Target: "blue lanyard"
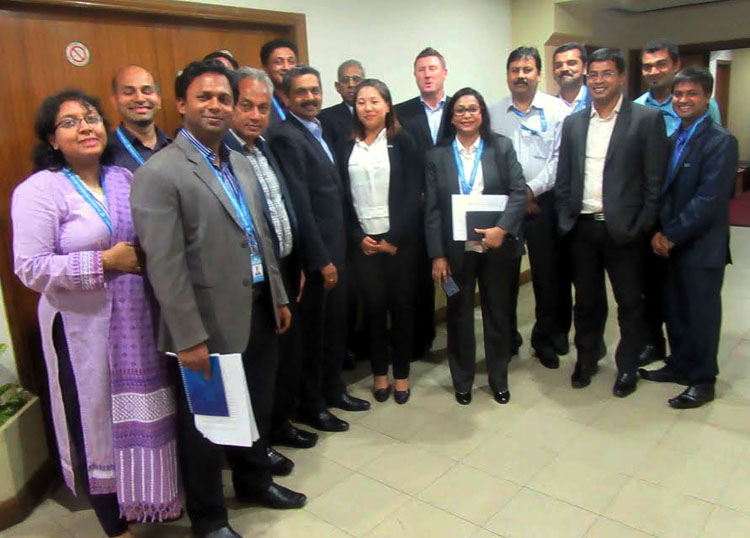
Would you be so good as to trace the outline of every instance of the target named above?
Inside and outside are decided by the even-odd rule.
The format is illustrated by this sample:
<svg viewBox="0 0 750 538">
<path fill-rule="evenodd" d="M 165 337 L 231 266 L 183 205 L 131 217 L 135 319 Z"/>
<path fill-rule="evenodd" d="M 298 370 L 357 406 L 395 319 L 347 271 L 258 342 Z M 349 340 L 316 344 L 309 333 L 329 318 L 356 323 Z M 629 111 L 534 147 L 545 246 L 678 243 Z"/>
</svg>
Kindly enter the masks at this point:
<svg viewBox="0 0 750 538">
<path fill-rule="evenodd" d="M 72 184 L 76 190 L 82 197 L 95 211 L 107 227 L 111 236 L 113 233 L 113 229 L 110 217 L 107 209 L 91 192 L 84 184 L 78 175 L 69 168 L 65 166 L 62 171 L 66 177 Z M 103 180 L 101 181 L 103 190 L 105 189 L 105 184 Z M 105 191 L 105 198 L 106 196 L 106 189 Z"/>
<path fill-rule="evenodd" d="M 585 108 L 587 99 L 588 97 L 588 90 L 585 84 L 582 88 L 583 92 L 580 99 L 576 105 L 573 110 L 573 113 L 577 112 Z"/>
<path fill-rule="evenodd" d="M 683 152 L 689 141 L 693 135 L 696 129 L 709 115 L 709 113 L 706 113 L 693 124 L 687 132 L 687 136 L 684 138 L 684 142 L 678 146 L 676 142 L 673 158 L 670 167 L 673 171 L 679 161 Z M 678 134 L 678 142 L 680 136 Z"/>
<path fill-rule="evenodd" d="M 546 132 L 548 127 L 545 115 L 544 110 L 540 108 L 539 113 L 541 125 L 541 132 Z M 520 128 L 529 132 L 536 135 L 540 134 L 539 131 L 530 128 L 523 123 L 521 123 Z M 514 106 L 510 107 L 514 113 L 520 118 L 526 118 L 528 114 L 524 114 Z M 530 108 L 529 112 L 532 110 Z"/>
<path fill-rule="evenodd" d="M 281 106 L 278 102 L 276 96 L 274 96 L 276 95 L 272 96 L 272 101 L 273 105 L 276 110 L 278 115 L 281 119 L 283 122 L 286 118 L 286 114 Z"/>
<path fill-rule="evenodd" d="M 122 126 L 118 126 L 115 132 L 116 135 L 122 144 L 131 156 L 136 162 L 140 166 L 144 164 L 145 160 L 140 154 L 134 147 L 128 138 L 127 138 L 122 130 Z"/>
<path fill-rule="evenodd" d="M 460 186 L 462 193 L 466 195 L 471 194 L 474 185 L 480 162 L 482 157 L 484 145 L 484 142 L 481 138 L 476 151 L 470 181 L 467 183 L 465 178 L 463 162 L 459 154 L 458 143 L 455 138 L 453 142 L 454 158 L 456 163 Z"/>
</svg>

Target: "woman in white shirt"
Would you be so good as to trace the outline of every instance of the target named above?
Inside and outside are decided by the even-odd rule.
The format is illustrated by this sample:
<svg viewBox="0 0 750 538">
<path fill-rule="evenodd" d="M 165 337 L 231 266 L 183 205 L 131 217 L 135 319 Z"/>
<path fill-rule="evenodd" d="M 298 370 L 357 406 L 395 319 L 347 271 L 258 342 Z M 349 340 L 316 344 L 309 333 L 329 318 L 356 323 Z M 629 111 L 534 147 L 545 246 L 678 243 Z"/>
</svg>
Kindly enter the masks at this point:
<svg viewBox="0 0 750 538">
<path fill-rule="evenodd" d="M 451 278 L 459 289 L 447 298 L 448 354 L 456 400 L 463 405 L 470 403 L 475 371 L 474 299 L 477 282 L 481 301 L 486 361 L 490 386 L 496 401 L 504 405 L 510 400 L 507 373 L 510 356 L 510 313 L 514 275 L 519 272 L 523 246 L 520 235 L 527 197 L 525 180 L 510 139 L 491 132 L 489 115 L 483 98 L 475 89 L 463 88 L 446 104 L 443 143 L 428 151 L 426 159 L 425 225 L 428 255 L 433 261 L 433 279 L 450 291 Z M 472 224 L 465 237 L 454 230 L 453 213 L 454 198 L 464 196 L 498 205 L 495 212 L 468 213 L 465 221 Z"/>
<path fill-rule="evenodd" d="M 341 172 L 348 201 L 348 233 L 353 252 L 353 264 L 361 284 L 374 381 L 373 393 L 376 400 L 382 402 L 388 399 L 392 388 L 388 378 L 387 343 L 387 317 L 390 313 L 395 402 L 402 404 L 410 398 L 409 375 L 414 317 L 412 277 L 415 267 L 415 232 L 418 223 L 420 182 L 422 170 L 415 143 L 409 134 L 401 130 L 387 86 L 379 80 L 367 79 L 359 84 L 355 96 L 355 112 L 353 120 L 353 138 L 341 150 Z"/>
</svg>

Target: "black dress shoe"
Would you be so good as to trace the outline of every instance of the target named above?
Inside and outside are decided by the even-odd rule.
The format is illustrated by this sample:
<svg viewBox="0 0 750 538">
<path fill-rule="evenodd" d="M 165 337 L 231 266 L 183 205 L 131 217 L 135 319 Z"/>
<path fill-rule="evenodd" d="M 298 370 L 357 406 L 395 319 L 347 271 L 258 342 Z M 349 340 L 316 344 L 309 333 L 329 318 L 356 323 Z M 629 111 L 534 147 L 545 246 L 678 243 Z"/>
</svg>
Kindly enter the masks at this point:
<svg viewBox="0 0 750 538">
<path fill-rule="evenodd" d="M 294 462 L 282 454 L 271 447 L 267 447 L 267 456 L 268 466 L 273 476 L 286 476 L 290 474 L 294 467 Z"/>
<path fill-rule="evenodd" d="M 383 402 L 387 401 L 391 392 L 392 388 L 389 384 L 389 386 L 385 388 L 375 389 L 373 391 L 373 395 L 376 401 Z"/>
<path fill-rule="evenodd" d="M 671 407 L 677 409 L 690 409 L 699 407 L 715 399 L 715 389 L 713 384 L 694 384 L 689 386 L 682 393 L 668 401 Z"/>
<path fill-rule="evenodd" d="M 408 390 L 402 391 L 394 390 L 394 400 L 397 404 L 402 405 L 408 401 L 410 397 L 410 389 L 406 389 Z"/>
<path fill-rule="evenodd" d="M 553 351 L 558 355 L 566 355 L 569 353 L 570 347 L 568 338 L 568 334 L 560 333 L 553 337 Z"/>
<path fill-rule="evenodd" d="M 317 429 L 322 431 L 335 432 L 341 432 L 349 430 L 349 423 L 340 419 L 326 409 L 325 409 L 317 413 L 308 413 L 300 414 L 300 421 Z"/>
<path fill-rule="evenodd" d="M 470 404 L 472 400 L 472 396 L 471 391 L 465 392 L 461 392 L 455 391 L 455 398 L 458 403 L 462 405 L 466 405 Z"/>
<path fill-rule="evenodd" d="M 648 344 L 644 346 L 637 360 L 637 365 L 641 367 L 646 366 L 656 361 L 664 360 L 665 354 L 664 345 L 658 346 Z"/>
<path fill-rule="evenodd" d="M 296 492 L 279 484 L 273 482 L 266 487 L 258 489 L 251 489 L 240 491 L 236 491 L 236 496 L 239 502 L 247 502 L 260 505 L 265 507 L 277 509 L 292 509 L 301 508 L 305 503 L 307 498 L 304 494 Z"/>
<path fill-rule="evenodd" d="M 493 395 L 496 402 L 500 404 L 507 404 L 510 400 L 510 395 L 511 397 L 510 391 L 506 389 L 505 391 L 493 391 Z"/>
<path fill-rule="evenodd" d="M 228 525 L 212 531 L 207 533 L 199 534 L 193 534 L 197 538 L 241 538 L 243 537 L 232 528 Z"/>
<path fill-rule="evenodd" d="M 546 347 L 533 350 L 543 366 L 549 369 L 558 369 L 560 365 L 560 361 L 558 356 L 554 350 L 549 347 Z"/>
<path fill-rule="evenodd" d="M 348 411 L 355 412 L 369 410 L 370 408 L 370 402 L 366 400 L 354 397 L 349 394 L 343 392 L 337 396 L 327 399 L 327 404 L 329 407 L 333 407 Z"/>
<path fill-rule="evenodd" d="M 281 427 L 276 429 L 271 437 L 272 444 L 277 445 L 303 449 L 314 447 L 319 439 L 316 433 L 307 431 L 294 426 L 288 421 Z"/>
<path fill-rule="evenodd" d="M 643 379 L 650 381 L 675 383 L 683 385 L 688 385 L 688 383 L 683 376 L 676 371 L 671 365 L 667 363 L 663 367 L 656 370 L 647 370 L 642 368 L 638 368 L 638 372 Z"/>
<path fill-rule="evenodd" d="M 619 372 L 613 387 L 613 394 L 618 397 L 623 398 L 631 394 L 636 390 L 638 375 L 634 372 Z"/>
<path fill-rule="evenodd" d="M 573 388 L 584 388 L 591 384 L 591 379 L 598 371 L 598 364 L 591 370 L 587 369 L 583 369 L 580 365 L 580 363 L 576 363 L 574 370 L 574 372 L 571 377 L 571 384 Z"/>
</svg>

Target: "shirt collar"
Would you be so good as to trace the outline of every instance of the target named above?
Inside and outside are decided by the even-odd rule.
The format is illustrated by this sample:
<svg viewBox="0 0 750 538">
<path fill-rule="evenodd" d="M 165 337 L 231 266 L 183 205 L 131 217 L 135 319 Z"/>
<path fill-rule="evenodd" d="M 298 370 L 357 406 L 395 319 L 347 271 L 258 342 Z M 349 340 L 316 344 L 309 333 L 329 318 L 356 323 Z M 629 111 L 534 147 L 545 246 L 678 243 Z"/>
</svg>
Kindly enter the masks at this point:
<svg viewBox="0 0 750 538">
<path fill-rule="evenodd" d="M 345 102 L 343 102 L 349 111 L 352 116 L 354 113 L 354 107 Z"/>
<path fill-rule="evenodd" d="M 619 114 L 623 101 L 623 95 L 621 94 L 615 107 L 609 119 Z M 594 117 L 601 118 L 596 110 L 594 106 L 592 106 L 590 116 L 592 118 Z"/>
<path fill-rule="evenodd" d="M 660 107 L 660 108 L 669 106 L 671 108 L 673 97 L 671 93 L 666 100 L 661 103 L 656 100 L 652 95 L 650 90 L 649 90 L 645 99 L 645 103 L 651 106 Z"/>
<path fill-rule="evenodd" d="M 288 112 L 294 117 L 301 123 L 311 132 L 316 136 L 320 131 L 322 134 L 322 127 L 317 117 L 312 121 L 308 120 L 302 118 L 290 111 Z"/>
<path fill-rule="evenodd" d="M 578 93 L 574 99 L 572 103 L 567 102 L 564 98 L 561 93 L 556 96 L 566 105 L 571 108 L 576 106 L 580 101 L 584 99 L 587 89 L 585 84 L 582 85 Z"/>
<path fill-rule="evenodd" d="M 363 139 L 357 138 L 356 144 L 360 147 L 369 148 L 382 143 L 386 138 L 387 129 L 383 128 L 378 134 L 376 138 L 371 145 L 366 144 Z"/>
<path fill-rule="evenodd" d="M 538 91 L 536 91 L 533 99 L 529 108 L 525 113 L 515 106 L 512 95 L 508 96 L 509 102 L 507 109 L 507 111 L 515 110 L 524 115 L 526 115 L 530 113 L 532 109 L 543 109 L 544 107 L 542 102 L 541 93 Z"/>
<path fill-rule="evenodd" d="M 155 151 L 167 145 L 172 141 L 162 130 L 155 126 L 155 130 L 157 141 L 153 151 Z M 145 147 L 137 136 L 133 133 L 122 122 L 119 126 L 120 130 L 129 141 L 133 144 L 138 144 Z"/>
<path fill-rule="evenodd" d="M 434 112 L 443 109 L 446 101 L 446 94 L 447 93 L 443 92 L 443 96 L 438 103 L 437 107 L 434 109 L 430 108 L 429 106 L 424 100 L 420 94 L 419 99 L 425 109 L 430 112 Z"/>
<path fill-rule="evenodd" d="M 187 139 L 191 142 L 196 149 L 208 159 L 211 164 L 214 164 L 217 155 L 209 148 L 194 137 L 186 128 L 182 127 L 180 130 Z M 225 164 L 229 165 L 229 150 L 225 144 L 222 141 L 219 146 L 219 155 L 222 165 Z"/>
<path fill-rule="evenodd" d="M 460 141 L 456 138 L 456 146 L 457 144 L 459 154 L 463 157 L 467 157 L 475 155 L 478 149 L 480 143 L 482 139 L 480 135 L 471 146 L 467 150 Z"/>
</svg>

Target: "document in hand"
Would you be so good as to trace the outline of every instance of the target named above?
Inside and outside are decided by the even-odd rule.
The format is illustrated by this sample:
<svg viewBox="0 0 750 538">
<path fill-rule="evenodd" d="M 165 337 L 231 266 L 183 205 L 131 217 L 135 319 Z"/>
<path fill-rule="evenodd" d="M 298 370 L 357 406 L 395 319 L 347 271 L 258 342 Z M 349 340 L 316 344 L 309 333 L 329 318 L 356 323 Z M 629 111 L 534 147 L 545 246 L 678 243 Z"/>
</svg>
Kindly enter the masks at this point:
<svg viewBox="0 0 750 538">
<path fill-rule="evenodd" d="M 467 213 L 482 212 L 494 212 L 496 215 L 505 210 L 509 196 L 505 195 L 466 195 L 454 194 L 451 199 L 452 203 L 452 217 L 453 239 L 456 241 L 465 241 L 469 239 L 467 229 Z"/>
<path fill-rule="evenodd" d="M 194 415 L 196 428 L 208 439 L 215 444 L 250 447 L 259 437 L 246 380 L 241 353 L 233 354 L 211 354 L 211 379 L 205 380 L 203 372 L 194 372 L 180 365 L 183 380 L 190 408 Z"/>
</svg>

